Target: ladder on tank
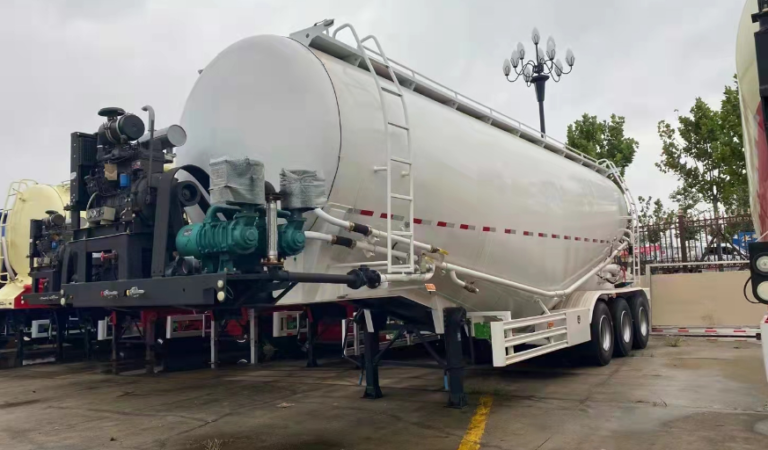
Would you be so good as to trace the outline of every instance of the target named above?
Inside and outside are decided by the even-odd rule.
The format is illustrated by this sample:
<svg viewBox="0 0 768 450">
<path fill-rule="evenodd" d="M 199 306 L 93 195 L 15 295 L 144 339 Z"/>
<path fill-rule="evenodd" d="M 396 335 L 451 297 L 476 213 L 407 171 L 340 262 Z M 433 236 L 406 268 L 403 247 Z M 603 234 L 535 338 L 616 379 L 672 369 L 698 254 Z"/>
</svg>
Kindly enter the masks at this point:
<svg viewBox="0 0 768 450">
<path fill-rule="evenodd" d="M 10 261 L 7 260 L 8 257 L 7 252 L 9 247 L 9 243 L 7 237 L 7 230 L 9 215 L 15 205 L 18 194 L 25 190 L 31 185 L 37 184 L 35 181 L 26 179 L 12 182 L 7 193 L 3 207 L 0 211 L 0 284 L 5 284 L 14 279 L 15 275 L 10 267 Z"/>
<path fill-rule="evenodd" d="M 414 189 L 411 139 L 408 112 L 402 89 L 390 62 L 376 37 L 371 34 L 360 40 L 352 24 L 346 24 L 337 28 L 331 36 L 335 39 L 339 32 L 348 28 L 353 36 L 359 53 L 364 60 L 375 82 L 381 104 L 387 153 L 386 166 L 377 166 L 373 168 L 375 172 L 385 171 L 387 178 L 387 209 L 386 213 L 387 229 L 387 269 L 389 273 L 398 273 L 409 274 L 415 272 L 414 230 L 413 222 L 414 214 Z M 393 81 L 394 89 L 382 85 L 367 54 L 363 44 L 370 40 L 375 44 L 377 52 L 381 57 L 383 64 Z M 392 205 L 393 200 L 408 203 L 408 213 L 404 220 L 408 231 L 392 231 L 393 210 Z M 408 260 L 403 264 L 393 264 L 393 235 L 407 240 L 408 245 Z M 395 164 L 406 168 L 400 175 L 409 177 L 407 194 L 393 192 L 392 184 L 393 168 Z M 402 108 L 403 123 L 397 123 L 390 119 L 388 112 L 386 99 L 389 95 L 398 99 Z M 394 155 L 391 132 L 404 132 L 406 145 L 404 157 Z"/>
</svg>

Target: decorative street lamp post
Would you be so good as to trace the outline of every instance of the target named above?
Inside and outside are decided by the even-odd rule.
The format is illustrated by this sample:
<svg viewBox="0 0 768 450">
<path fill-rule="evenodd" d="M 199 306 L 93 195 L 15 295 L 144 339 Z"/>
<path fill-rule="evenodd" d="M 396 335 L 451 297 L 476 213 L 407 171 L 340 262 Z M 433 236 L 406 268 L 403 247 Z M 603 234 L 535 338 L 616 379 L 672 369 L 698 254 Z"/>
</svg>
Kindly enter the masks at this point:
<svg viewBox="0 0 768 450">
<path fill-rule="evenodd" d="M 571 72 L 575 61 L 574 53 L 569 49 L 566 54 L 565 61 L 569 68 L 566 72 L 560 59 L 555 60 L 556 51 L 554 39 L 549 36 L 545 51 L 539 47 L 540 39 L 539 31 L 534 27 L 531 37 L 535 47 L 535 58 L 524 62 L 525 50 L 522 43 L 518 43 L 517 48 L 513 51 L 510 59 L 505 59 L 503 66 L 503 73 L 509 82 L 513 82 L 522 76 L 527 86 L 535 85 L 536 94 L 539 105 L 540 127 L 542 135 L 546 133 L 543 102 L 545 98 L 545 82 L 551 78 L 558 83 L 562 76 Z M 509 79 L 513 69 L 516 75 L 513 79 Z"/>
</svg>

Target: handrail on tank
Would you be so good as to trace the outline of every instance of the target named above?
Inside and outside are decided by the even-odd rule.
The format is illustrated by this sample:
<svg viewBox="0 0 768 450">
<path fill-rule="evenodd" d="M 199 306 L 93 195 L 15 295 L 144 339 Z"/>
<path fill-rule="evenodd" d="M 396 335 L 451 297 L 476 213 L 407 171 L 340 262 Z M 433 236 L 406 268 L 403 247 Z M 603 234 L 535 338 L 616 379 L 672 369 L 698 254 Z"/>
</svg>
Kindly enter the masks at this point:
<svg viewBox="0 0 768 450">
<path fill-rule="evenodd" d="M 387 59 L 392 66 L 396 65 L 410 74 L 413 79 L 419 78 L 430 83 L 435 86 L 447 91 L 446 93 L 458 100 L 462 99 L 485 109 L 490 116 L 496 116 L 509 122 L 508 125 L 515 126 L 521 131 L 525 129 L 535 135 L 541 135 L 544 140 L 560 146 L 565 151 L 592 163 L 598 165 L 600 165 L 597 159 L 583 153 L 548 135 L 544 134 L 532 127 L 495 110 L 442 84 L 418 72 L 391 58 Z M 376 51 L 364 45 L 364 49 L 380 57 L 381 55 Z M 334 37 L 341 27 L 334 32 L 333 37 Z"/>
<path fill-rule="evenodd" d="M 511 118 L 420 73 L 397 61 L 387 57 L 387 62 L 381 62 L 382 55 L 377 51 L 361 44 L 355 49 L 336 39 L 339 32 L 345 29 L 349 28 L 352 32 L 356 42 L 360 42 L 354 29 L 349 23 L 339 26 L 330 34 L 330 28 L 335 24 L 332 19 L 316 23 L 314 26 L 291 34 L 292 38 L 309 47 L 316 36 L 328 36 L 324 39 L 336 41 L 341 45 L 358 53 L 365 61 L 368 70 L 376 76 L 377 73 L 371 65 L 371 60 L 390 69 L 393 76 L 397 77 L 397 73 L 409 78 L 414 83 L 423 82 L 425 87 L 451 98 L 465 108 L 473 110 L 491 120 L 490 125 L 495 120 L 511 128 L 517 136 L 525 135 L 524 139 L 538 144 L 547 150 L 581 165 L 585 165 L 604 176 L 609 176 L 604 173 L 605 167 L 597 163 L 595 158 L 575 149 L 552 137 L 542 133 L 538 130 L 517 120 Z M 550 144 L 550 148 L 544 147 Z M 373 57 L 368 54 L 379 56 Z M 505 131 L 509 130 L 499 127 Z"/>
</svg>

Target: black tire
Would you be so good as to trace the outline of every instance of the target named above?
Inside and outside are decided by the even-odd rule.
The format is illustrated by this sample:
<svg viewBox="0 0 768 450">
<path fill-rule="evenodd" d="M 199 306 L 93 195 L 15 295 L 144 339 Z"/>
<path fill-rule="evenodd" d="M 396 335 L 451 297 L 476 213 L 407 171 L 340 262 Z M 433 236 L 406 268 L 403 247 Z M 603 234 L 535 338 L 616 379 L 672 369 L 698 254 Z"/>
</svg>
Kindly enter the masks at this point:
<svg viewBox="0 0 768 450">
<path fill-rule="evenodd" d="M 627 301 L 633 318 L 633 348 L 638 349 L 645 349 L 648 344 L 650 333 L 650 310 L 649 303 L 646 297 L 643 293 L 638 293 Z"/>
<path fill-rule="evenodd" d="M 602 301 L 597 301 L 594 308 L 590 325 L 591 335 L 591 341 L 585 344 L 585 359 L 599 366 L 605 366 L 610 363 L 613 354 L 614 344 L 614 330 L 610 312 L 608 306 Z"/>
<path fill-rule="evenodd" d="M 618 296 L 610 302 L 609 307 L 614 327 L 614 336 L 615 340 L 614 351 L 614 356 L 620 357 L 629 356 L 633 347 L 633 321 L 631 311 L 626 300 Z"/>
</svg>

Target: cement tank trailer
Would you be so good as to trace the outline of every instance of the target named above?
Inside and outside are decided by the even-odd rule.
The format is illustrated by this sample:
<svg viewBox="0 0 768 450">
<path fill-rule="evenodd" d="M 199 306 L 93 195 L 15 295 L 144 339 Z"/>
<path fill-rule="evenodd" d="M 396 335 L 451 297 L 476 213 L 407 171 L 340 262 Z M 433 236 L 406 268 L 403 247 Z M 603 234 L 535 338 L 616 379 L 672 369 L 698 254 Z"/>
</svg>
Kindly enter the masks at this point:
<svg viewBox="0 0 768 450">
<path fill-rule="evenodd" d="M 581 343 L 589 357 L 600 365 L 647 345 L 650 326 L 647 293 L 637 285 L 639 263 L 630 253 L 636 242 L 637 211 L 631 195 L 616 168 L 610 162 L 596 160 L 460 94 L 388 58 L 373 35 L 361 38 L 349 24 L 333 29 L 332 19 L 284 37 L 260 36 L 246 38 L 228 47 L 204 68 L 187 101 L 181 122 L 190 137 L 177 162 L 202 166 L 220 157 L 251 158 L 265 163 L 267 180 L 276 185 L 280 168 L 305 167 L 324 175 L 327 203 L 304 222 L 305 252 L 285 260 L 286 268 L 315 273 L 345 273 L 351 269 L 376 269 L 382 283 L 353 291 L 343 285 L 303 284 L 282 297 L 278 305 L 352 302 L 361 308 L 360 322 L 370 336 L 376 335 L 386 316 L 397 318 L 404 327 L 426 328 L 445 335 L 450 379 L 458 379 L 455 337 L 468 319 L 470 335 L 482 334 L 491 342 L 493 366 L 503 366 Z M 366 358 L 367 396 L 380 396 L 373 358 Z M 376 344 L 375 337 L 366 338 L 366 344 Z M 462 403 L 460 393 L 451 402 Z"/>
</svg>

